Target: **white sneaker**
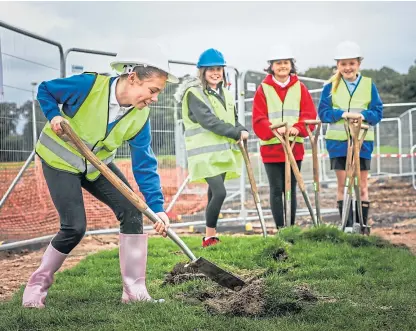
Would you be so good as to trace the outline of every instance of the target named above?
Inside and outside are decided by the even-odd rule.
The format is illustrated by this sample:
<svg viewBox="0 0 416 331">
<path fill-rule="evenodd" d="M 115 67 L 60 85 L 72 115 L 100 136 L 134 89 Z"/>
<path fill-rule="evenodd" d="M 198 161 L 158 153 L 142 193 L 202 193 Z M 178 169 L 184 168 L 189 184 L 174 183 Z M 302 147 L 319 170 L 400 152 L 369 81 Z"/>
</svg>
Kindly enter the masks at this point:
<svg viewBox="0 0 416 331">
<path fill-rule="evenodd" d="M 345 228 L 344 232 L 347 233 L 353 233 L 353 227 L 345 227 Z"/>
<path fill-rule="evenodd" d="M 361 233 L 361 227 L 359 223 L 356 223 L 354 224 L 352 230 L 353 228 L 353 233 Z"/>
</svg>

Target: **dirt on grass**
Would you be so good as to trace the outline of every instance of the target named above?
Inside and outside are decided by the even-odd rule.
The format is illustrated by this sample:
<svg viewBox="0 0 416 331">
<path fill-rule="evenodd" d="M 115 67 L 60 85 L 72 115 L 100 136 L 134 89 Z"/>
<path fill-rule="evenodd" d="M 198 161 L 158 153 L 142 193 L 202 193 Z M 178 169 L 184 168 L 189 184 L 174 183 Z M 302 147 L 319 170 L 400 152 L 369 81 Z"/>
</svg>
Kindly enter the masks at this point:
<svg viewBox="0 0 416 331">
<path fill-rule="evenodd" d="M 187 263 L 180 262 L 175 265 L 171 272 L 166 275 L 164 281 L 161 285 L 175 285 L 180 284 L 184 282 L 197 279 L 202 279 L 204 280 L 208 278 L 204 274 L 200 273 L 196 267 L 192 265 L 188 265 Z"/>
<path fill-rule="evenodd" d="M 245 279 L 246 284 L 240 291 L 236 292 L 219 286 L 214 284 L 204 288 L 197 288 L 189 292 L 177 294 L 177 298 L 191 304 L 195 304 L 202 303 L 206 310 L 213 315 L 220 315 L 250 317 L 273 317 L 282 315 L 299 313 L 307 305 L 314 304 L 321 300 L 328 301 L 326 297 L 320 296 L 312 292 L 307 284 L 297 285 L 293 286 L 285 296 L 281 297 L 277 300 L 268 294 L 265 278 L 259 277 L 252 277 L 249 279 Z"/>
<path fill-rule="evenodd" d="M 311 290 L 307 284 L 293 285 L 295 286 L 285 289 L 276 300 L 276 295 L 268 293 L 266 281 L 265 277 L 273 273 L 279 274 L 282 270 L 272 268 L 254 271 L 241 269 L 238 276 L 247 284 L 240 290 L 235 291 L 222 287 L 215 283 L 208 280 L 206 276 L 199 274 L 196 269 L 187 267 L 184 263 L 180 262 L 166 275 L 164 285 L 176 285 L 188 281 L 198 279 L 204 279 L 209 281 L 193 286 L 190 290 L 181 292 L 176 295 L 177 298 L 191 304 L 202 304 L 208 312 L 214 315 L 242 316 L 247 317 L 264 317 L 298 313 L 307 305 L 314 304 L 321 300 L 328 302 L 328 297 L 319 296 Z M 283 256 L 288 257 L 285 250 L 279 248 L 269 257 L 276 260 L 276 256 Z"/>
</svg>

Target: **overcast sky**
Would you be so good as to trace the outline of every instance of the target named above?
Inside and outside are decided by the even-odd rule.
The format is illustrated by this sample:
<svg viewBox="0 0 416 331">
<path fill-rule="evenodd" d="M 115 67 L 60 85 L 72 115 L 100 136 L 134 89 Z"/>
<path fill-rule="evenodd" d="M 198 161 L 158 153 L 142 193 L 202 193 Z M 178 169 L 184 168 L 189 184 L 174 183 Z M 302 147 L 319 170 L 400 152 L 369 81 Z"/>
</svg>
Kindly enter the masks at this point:
<svg viewBox="0 0 416 331">
<path fill-rule="evenodd" d="M 299 66 L 303 69 L 312 66 L 333 64 L 332 58 L 336 44 L 341 40 L 350 39 L 360 43 L 365 57 L 364 67 L 378 68 L 385 65 L 405 73 L 416 57 L 416 26 L 415 22 L 416 2 L 237 2 L 84 2 L 0 2 L 0 19 L 6 22 L 55 40 L 63 44 L 64 48 L 81 47 L 115 51 L 118 45 L 127 39 L 138 37 L 156 37 L 169 49 L 170 58 L 191 61 L 196 61 L 200 52 L 209 47 L 217 47 L 226 55 L 228 62 L 242 68 L 262 68 L 265 61 L 264 55 L 270 45 L 283 41 L 290 42 L 296 52 Z"/>
<path fill-rule="evenodd" d="M 302 71 L 310 67 L 321 65 L 333 65 L 334 48 L 340 41 L 348 39 L 360 43 L 364 56 L 363 68 L 380 68 L 386 65 L 404 74 L 416 58 L 416 26 L 415 22 L 416 2 L 223 2 L 84 2 L 0 2 L 0 20 L 59 42 L 64 48 L 77 47 L 116 52 L 119 45 L 127 40 L 139 37 L 157 38 L 167 50 L 170 59 L 196 62 L 200 53 L 207 48 L 214 47 L 222 51 L 228 63 L 242 70 L 251 69 L 260 70 L 266 66 L 266 56 L 269 46 L 281 42 L 290 43 L 296 54 L 298 67 Z M 42 74 L 32 75 L 36 81 L 59 75 L 56 49 L 43 50 L 37 43 L 34 47 L 24 39 L 9 34 L 0 29 L 2 41 L 2 52 L 12 54 L 51 66 L 53 69 L 42 67 Z M 20 60 L 4 55 L 5 84 L 13 85 L 22 84 L 15 81 L 19 67 L 28 81 L 29 72 L 37 70 L 32 66 L 18 64 Z M 68 59 L 69 64 L 80 64 L 86 70 L 105 71 L 110 58 L 70 55 Z"/>
</svg>

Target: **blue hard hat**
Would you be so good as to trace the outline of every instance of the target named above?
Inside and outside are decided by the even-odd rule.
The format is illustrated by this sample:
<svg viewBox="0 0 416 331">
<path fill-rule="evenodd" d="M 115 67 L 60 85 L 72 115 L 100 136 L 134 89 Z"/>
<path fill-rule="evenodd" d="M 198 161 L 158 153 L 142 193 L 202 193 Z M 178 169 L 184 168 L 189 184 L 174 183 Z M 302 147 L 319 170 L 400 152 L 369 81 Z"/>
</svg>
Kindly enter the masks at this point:
<svg viewBox="0 0 416 331">
<path fill-rule="evenodd" d="M 205 67 L 220 66 L 225 66 L 226 62 L 222 53 L 215 49 L 211 48 L 202 53 L 199 58 L 197 65 L 197 68 Z"/>
</svg>

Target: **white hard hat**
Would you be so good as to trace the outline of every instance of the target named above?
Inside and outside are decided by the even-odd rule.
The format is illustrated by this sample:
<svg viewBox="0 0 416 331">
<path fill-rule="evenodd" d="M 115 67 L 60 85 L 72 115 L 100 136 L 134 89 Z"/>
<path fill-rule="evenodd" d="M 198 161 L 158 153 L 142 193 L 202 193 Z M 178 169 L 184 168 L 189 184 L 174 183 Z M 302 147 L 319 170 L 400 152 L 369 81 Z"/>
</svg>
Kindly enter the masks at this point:
<svg viewBox="0 0 416 331">
<path fill-rule="evenodd" d="M 149 39 L 136 39 L 125 44 L 117 54 L 115 59 L 110 64 L 113 69 L 119 73 L 122 74 L 130 72 L 133 67 L 141 65 L 144 66 L 151 66 L 161 70 L 168 74 L 168 81 L 172 83 L 178 83 L 179 79 L 174 75 L 170 71 L 168 58 L 167 58 L 159 44 Z"/>
<path fill-rule="evenodd" d="M 361 51 L 359 45 L 354 42 L 350 41 L 343 41 L 345 42 L 341 42 L 336 48 L 336 51 L 334 59 L 336 60 L 349 59 L 358 58 L 363 59 Z"/>
<path fill-rule="evenodd" d="M 270 49 L 269 54 L 267 58 L 267 61 L 277 60 L 288 59 L 295 59 L 294 54 L 290 46 L 284 44 L 281 44 L 274 46 Z"/>
</svg>

